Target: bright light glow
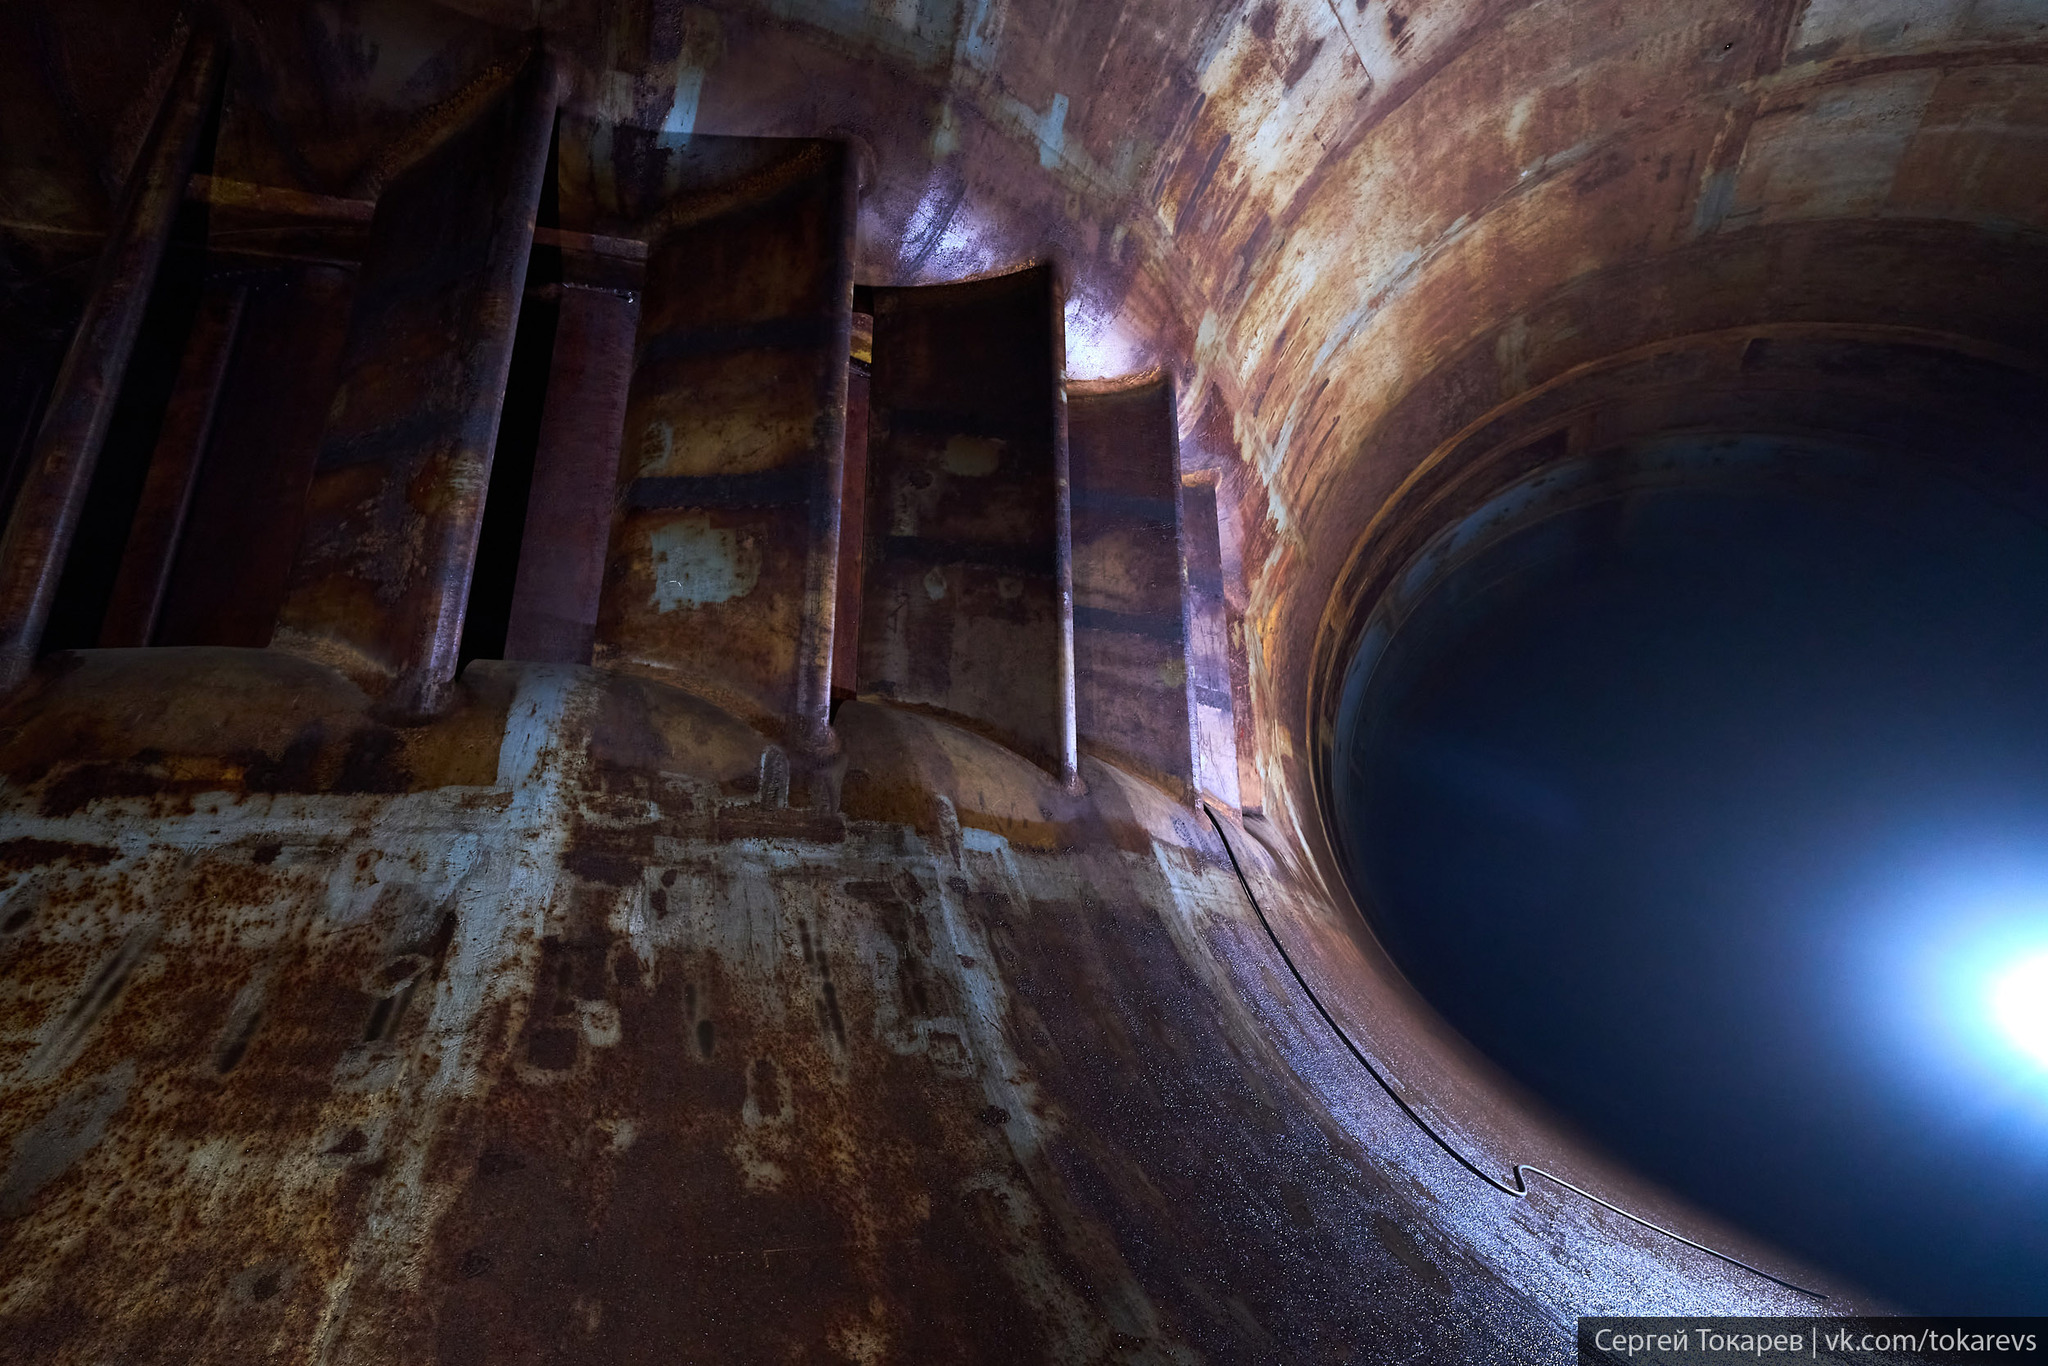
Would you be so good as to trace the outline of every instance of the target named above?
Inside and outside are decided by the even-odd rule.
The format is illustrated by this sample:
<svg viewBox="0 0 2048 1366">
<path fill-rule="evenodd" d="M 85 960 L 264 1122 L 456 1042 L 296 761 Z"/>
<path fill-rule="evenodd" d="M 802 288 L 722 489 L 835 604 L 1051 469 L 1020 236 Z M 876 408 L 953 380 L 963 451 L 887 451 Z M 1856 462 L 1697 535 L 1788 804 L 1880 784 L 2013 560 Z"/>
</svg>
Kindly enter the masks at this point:
<svg viewBox="0 0 2048 1366">
<path fill-rule="evenodd" d="M 1143 345 L 1127 332 L 1113 306 L 1091 298 L 1078 297 L 1069 299 L 1065 306 L 1067 375 L 1071 379 L 1120 379 L 1146 369 L 1148 361 Z"/>
<path fill-rule="evenodd" d="M 1995 1017 L 2014 1045 L 2048 1067 L 2048 951 L 2024 960 L 1999 976 L 1992 990 L 1992 1009 Z"/>
<path fill-rule="evenodd" d="M 1930 830 L 1889 852 L 1895 861 L 1843 907 L 1821 950 L 1841 967 L 1813 979 L 1817 1015 L 1835 1022 L 1846 1049 L 1861 1049 L 1862 1063 L 1893 1086 L 1913 1089 L 1957 1125 L 1996 1128 L 2038 1152 L 2048 1137 L 2048 821 L 2026 839 L 1955 829 Z"/>
</svg>

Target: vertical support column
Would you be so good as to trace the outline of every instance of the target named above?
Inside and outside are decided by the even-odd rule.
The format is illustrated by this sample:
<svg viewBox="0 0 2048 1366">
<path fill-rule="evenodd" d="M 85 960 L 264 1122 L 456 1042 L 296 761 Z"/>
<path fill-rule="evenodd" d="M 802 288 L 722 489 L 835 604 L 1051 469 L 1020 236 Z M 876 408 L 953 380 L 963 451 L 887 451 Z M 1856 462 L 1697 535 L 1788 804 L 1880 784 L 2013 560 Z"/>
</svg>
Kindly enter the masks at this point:
<svg viewBox="0 0 2048 1366">
<path fill-rule="evenodd" d="M 872 315 L 856 313 L 849 371 L 838 578 L 837 628 L 834 643 L 833 693 L 851 695 L 857 692 L 859 625 L 864 577 L 869 400 L 872 357 Z"/>
<path fill-rule="evenodd" d="M 1051 267 L 954 285 L 875 289 L 874 367 L 871 393 L 866 568 L 859 660 L 860 693 L 945 713 L 1026 755 L 1072 786 L 1077 780 L 1072 682 L 1071 576 L 1059 291 Z"/>
<path fill-rule="evenodd" d="M 1252 690 L 1252 650 L 1256 642 L 1245 614 L 1243 574 L 1235 556 L 1236 546 L 1226 539 L 1223 555 L 1223 580 L 1225 587 L 1225 618 L 1228 643 L 1234 739 L 1237 762 L 1239 806 L 1247 815 L 1263 810 L 1263 780 L 1258 762 L 1259 746 Z"/>
<path fill-rule="evenodd" d="M 846 147 L 832 141 L 761 141 L 775 158 L 735 181 L 721 174 L 669 208 L 670 227 L 650 248 L 618 486 L 618 506 L 597 629 L 596 662 L 665 679 L 730 708 L 805 754 L 825 754 L 835 743 L 829 724 L 851 310 L 855 183 Z"/>
<path fill-rule="evenodd" d="M 1070 402 L 1074 619 L 1078 733 L 1083 750 L 1161 784 L 1184 800 L 1193 798 L 1196 782 L 1187 623 L 1182 574 L 1182 522 L 1177 415 L 1172 379 L 1164 376 L 1132 387 L 1073 395 Z"/>
<path fill-rule="evenodd" d="M 1080 793 L 1077 661 L 1074 636 L 1075 620 L 1073 517 L 1069 409 L 1065 367 L 1065 296 L 1056 274 L 1048 265 L 1047 309 L 1050 358 L 1050 395 L 1053 407 L 1053 461 L 1055 496 L 1055 586 L 1057 610 L 1058 772 L 1067 791 Z"/>
<path fill-rule="evenodd" d="M 1225 592 L 1215 476 L 1211 471 L 1207 476 L 1190 478 L 1183 486 L 1183 539 L 1187 585 L 1188 683 L 1189 703 L 1193 724 L 1195 773 L 1197 790 L 1232 808 L 1240 806 L 1240 787 L 1232 687 L 1228 613 Z"/>
<path fill-rule="evenodd" d="M 344 348 L 340 383 L 316 465 L 300 551 L 273 644 L 332 664 L 377 696 L 384 713 L 402 718 L 426 717 L 445 707 L 458 665 L 461 629 L 556 107 L 556 70 L 545 54 L 535 54 L 498 95 L 460 129 L 393 179 L 378 201 Z"/>
<path fill-rule="evenodd" d="M 611 524 L 639 312 L 636 298 L 609 290 L 566 284 L 562 287 L 552 366 L 541 422 L 506 644 L 507 659 L 582 664 L 591 661 Z"/>
<path fill-rule="evenodd" d="M 138 154 L 79 325 L 56 381 L 25 478 L 0 541 L 0 692 L 18 686 L 32 667 L 124 375 L 218 89 L 227 54 L 223 41 L 202 31 L 189 38 L 178 71 Z"/>
<path fill-rule="evenodd" d="M 204 293 L 143 486 L 142 493 L 101 630 L 100 645 L 107 648 L 147 646 L 153 636 L 208 441 L 247 295 L 246 287 L 238 283 L 214 283 Z"/>
</svg>

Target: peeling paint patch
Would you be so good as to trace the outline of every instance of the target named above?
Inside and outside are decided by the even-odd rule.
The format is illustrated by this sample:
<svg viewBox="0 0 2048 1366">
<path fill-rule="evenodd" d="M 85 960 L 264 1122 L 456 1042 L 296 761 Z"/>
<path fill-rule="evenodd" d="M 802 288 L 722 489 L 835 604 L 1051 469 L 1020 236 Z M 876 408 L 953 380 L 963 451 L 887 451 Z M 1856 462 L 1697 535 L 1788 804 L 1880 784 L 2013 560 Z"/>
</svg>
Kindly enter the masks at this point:
<svg viewBox="0 0 2048 1366">
<path fill-rule="evenodd" d="M 994 62 L 998 24 L 991 23 L 992 0 L 971 0 L 971 7 L 965 15 L 961 26 L 960 53 L 973 66 L 985 70 L 992 66 Z"/>
<path fill-rule="evenodd" d="M 674 432 L 672 422 L 658 418 L 649 422 L 643 432 L 640 447 L 640 472 L 643 476 L 669 473 L 672 462 L 674 447 Z"/>
<path fill-rule="evenodd" d="M 713 527 L 708 516 L 700 513 L 684 515 L 650 533 L 654 586 L 653 601 L 659 612 L 700 607 L 744 596 L 756 586 L 761 572 L 761 551 L 757 543 L 728 528 Z"/>
<path fill-rule="evenodd" d="M 1052 98 L 1047 110 L 1036 131 L 1039 144 L 1039 158 L 1041 166 L 1049 169 L 1057 165 L 1060 160 L 1064 146 L 1064 123 L 1070 100 L 1065 94 L 1055 93 Z"/>
</svg>

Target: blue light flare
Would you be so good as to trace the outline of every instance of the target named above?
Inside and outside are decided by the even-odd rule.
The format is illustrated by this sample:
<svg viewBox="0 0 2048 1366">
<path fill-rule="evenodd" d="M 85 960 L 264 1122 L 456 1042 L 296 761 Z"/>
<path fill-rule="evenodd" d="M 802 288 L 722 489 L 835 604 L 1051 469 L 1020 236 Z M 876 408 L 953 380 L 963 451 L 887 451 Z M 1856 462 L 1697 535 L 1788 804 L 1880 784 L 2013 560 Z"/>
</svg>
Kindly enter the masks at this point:
<svg viewBox="0 0 2048 1366">
<path fill-rule="evenodd" d="M 1991 1008 L 1995 1018 L 2010 1042 L 2043 1066 L 2048 1068 L 2048 950 L 2027 957 L 1998 976 L 1991 991 Z"/>
<path fill-rule="evenodd" d="M 1868 1031 L 1895 1082 L 1919 1090 L 1949 1110 L 1942 1127 L 2003 1131 L 2004 1140 L 2037 1150 L 2048 1119 L 2048 851 L 2040 837 L 1972 844 L 1951 829 L 1951 857 L 1921 863 L 1920 875 L 1895 876 L 1888 914 L 1863 919 L 1853 933 L 1864 939 L 1863 969 L 1840 983 L 1843 1024 Z M 1859 923 L 1845 916 L 1844 931 Z"/>
</svg>

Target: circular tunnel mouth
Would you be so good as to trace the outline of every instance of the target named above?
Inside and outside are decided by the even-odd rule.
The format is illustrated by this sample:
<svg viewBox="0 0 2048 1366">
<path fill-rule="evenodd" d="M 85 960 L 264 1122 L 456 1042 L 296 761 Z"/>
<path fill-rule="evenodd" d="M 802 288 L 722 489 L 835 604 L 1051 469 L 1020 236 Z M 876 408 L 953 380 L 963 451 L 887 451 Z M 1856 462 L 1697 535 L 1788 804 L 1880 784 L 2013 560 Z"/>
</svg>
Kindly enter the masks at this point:
<svg viewBox="0 0 2048 1366">
<path fill-rule="evenodd" d="M 1722 425 L 1650 433 L 1574 452 L 1558 432 L 1497 443 L 1382 520 L 1378 587 L 1337 677 L 1322 788 L 1331 840 L 1372 930 L 1424 998 L 1490 1060 L 1624 1162 L 1722 1216 L 1903 1306 L 1943 1312 L 2040 1312 L 2048 1236 L 2035 1216 L 2048 1194 L 2048 1069 L 1990 1026 L 1998 971 L 2048 946 L 2048 672 L 2048 491 L 2029 457 L 2039 389 L 2029 376 L 1951 354 L 1907 356 L 1924 373 L 1975 374 L 1974 408 L 1934 385 L 1899 384 L 1879 411 L 1849 403 L 1843 422 L 1742 422 L 1774 412 L 1826 413 L 1814 391 L 1899 371 L 1900 350 L 1816 372 L 1812 386 L 1729 386 Z"/>
</svg>

